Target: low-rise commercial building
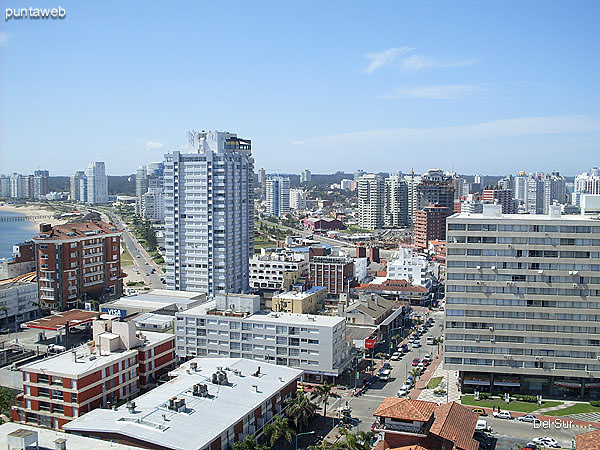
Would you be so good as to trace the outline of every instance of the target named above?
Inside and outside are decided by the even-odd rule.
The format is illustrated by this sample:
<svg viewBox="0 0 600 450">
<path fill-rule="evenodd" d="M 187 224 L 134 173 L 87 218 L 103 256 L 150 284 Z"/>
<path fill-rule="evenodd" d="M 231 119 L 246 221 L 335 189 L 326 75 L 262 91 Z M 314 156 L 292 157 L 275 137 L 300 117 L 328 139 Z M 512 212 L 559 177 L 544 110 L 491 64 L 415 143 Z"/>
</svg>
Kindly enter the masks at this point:
<svg viewBox="0 0 600 450">
<path fill-rule="evenodd" d="M 310 314 L 315 313 L 322 308 L 326 297 L 327 297 L 327 292 L 325 288 L 321 286 L 315 286 L 306 291 L 290 291 L 279 294 L 272 298 L 272 311 L 277 312 L 282 312 L 302 314 Z"/>
<path fill-rule="evenodd" d="M 137 313 L 166 312 L 172 315 L 177 311 L 195 306 L 204 302 L 207 297 L 204 293 L 185 291 L 179 291 L 156 289 L 143 294 L 132 296 L 123 297 L 114 301 L 102 304 L 99 311 L 121 317 L 125 317 Z"/>
<path fill-rule="evenodd" d="M 237 294 L 231 294 L 226 296 L 216 296 L 214 300 L 176 314 L 176 353 L 179 358 L 200 357 L 224 357 L 253 359 L 301 369 L 305 371 L 305 380 L 321 381 L 325 379 L 333 379 L 341 374 L 348 362 L 349 349 L 345 342 L 346 319 L 340 317 L 260 311 L 260 300 L 258 296 Z"/>
<path fill-rule="evenodd" d="M 354 269 L 354 264 L 352 258 L 345 256 L 314 256 L 310 262 L 310 278 L 312 286 L 322 286 L 326 287 L 327 291 L 330 296 L 336 296 L 343 292 L 348 290 L 349 285 L 353 279 Z"/>
<path fill-rule="evenodd" d="M 258 289 L 289 290 L 298 279 L 307 275 L 309 266 L 308 253 L 296 252 L 285 249 L 273 249 L 266 252 L 264 248 L 261 256 L 255 256 L 249 260 L 249 284 L 252 289 Z"/>
<path fill-rule="evenodd" d="M 342 221 L 331 217 L 309 217 L 303 220 L 303 225 L 305 229 L 313 231 L 324 231 L 337 230 L 346 229 Z"/>
<path fill-rule="evenodd" d="M 21 323 L 37 318 L 39 314 L 38 295 L 38 288 L 37 283 L 6 280 L 0 284 L 0 308 L 2 315 L 0 318 L 0 328 L 9 328 L 18 329 Z"/>
<path fill-rule="evenodd" d="M 11 279 L 24 274 L 35 271 L 36 267 L 35 256 L 35 248 L 33 242 L 29 241 L 13 245 L 13 256 L 9 258 L 4 258 L 0 259 L 0 280 Z"/>
<path fill-rule="evenodd" d="M 286 401 L 294 396 L 297 390 L 297 381 L 303 371 L 277 365 L 237 358 L 199 358 L 187 362 L 171 374 L 174 378 L 123 406 L 115 409 L 98 409 L 66 425 L 65 429 L 70 433 L 110 440 L 145 448 L 183 450 L 225 450 L 249 435 L 260 435 L 264 427 L 278 414 L 285 412 Z"/>
<path fill-rule="evenodd" d="M 22 366 L 24 393 L 12 410 L 13 421 L 35 424 L 60 430 L 67 422 L 97 408 L 115 405 L 119 400 L 134 398 L 142 390 L 152 387 L 159 376 L 172 368 L 174 363 L 174 336 L 162 333 L 136 332 L 135 323 L 106 320 L 95 320 L 92 325 L 94 338 L 91 342 L 75 349 Z"/>
</svg>

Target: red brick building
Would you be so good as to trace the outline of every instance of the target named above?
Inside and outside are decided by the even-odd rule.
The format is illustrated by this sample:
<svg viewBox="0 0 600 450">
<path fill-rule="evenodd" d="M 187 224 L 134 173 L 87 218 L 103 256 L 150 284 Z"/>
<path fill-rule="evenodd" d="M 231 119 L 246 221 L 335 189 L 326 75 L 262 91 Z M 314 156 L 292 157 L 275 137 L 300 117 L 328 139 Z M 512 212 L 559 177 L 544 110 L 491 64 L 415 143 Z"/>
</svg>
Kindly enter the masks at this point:
<svg viewBox="0 0 600 450">
<path fill-rule="evenodd" d="M 126 322 L 98 320 L 93 322 L 94 340 L 78 348 L 22 366 L 24 391 L 17 399 L 17 403 L 12 410 L 13 421 L 60 429 L 68 422 L 94 409 L 113 405 L 121 400 L 134 398 L 143 390 L 151 387 L 158 377 L 174 367 L 175 357 L 174 346 L 175 336 L 171 334 L 144 332 L 136 332 L 134 322 Z"/>
<path fill-rule="evenodd" d="M 450 208 L 437 205 L 430 205 L 415 213 L 414 222 L 414 242 L 415 246 L 421 249 L 427 249 L 429 240 L 446 240 L 446 218 L 454 213 Z"/>
<path fill-rule="evenodd" d="M 310 278 L 312 286 L 325 286 L 329 295 L 336 296 L 348 289 L 348 283 L 353 280 L 354 270 L 353 260 L 345 256 L 314 256 L 310 261 Z"/>
<path fill-rule="evenodd" d="M 338 230 L 346 228 L 345 227 L 342 221 L 336 218 L 326 217 L 309 217 L 303 220 L 303 224 L 304 228 L 309 230 L 316 231 L 323 231 Z"/>
<path fill-rule="evenodd" d="M 518 202 L 514 198 L 512 189 L 506 189 L 492 188 L 490 189 L 484 189 L 482 195 L 482 201 L 485 203 L 498 204 L 502 206 L 502 214 L 516 214 L 518 211 Z"/>
<path fill-rule="evenodd" d="M 53 227 L 47 224 L 41 224 L 39 233 L 34 237 L 40 304 L 43 309 L 65 310 L 76 307 L 78 302 L 93 299 L 102 302 L 122 297 L 122 277 L 120 258 L 120 237 L 122 232 L 113 225 L 99 221 L 61 225 Z"/>
</svg>

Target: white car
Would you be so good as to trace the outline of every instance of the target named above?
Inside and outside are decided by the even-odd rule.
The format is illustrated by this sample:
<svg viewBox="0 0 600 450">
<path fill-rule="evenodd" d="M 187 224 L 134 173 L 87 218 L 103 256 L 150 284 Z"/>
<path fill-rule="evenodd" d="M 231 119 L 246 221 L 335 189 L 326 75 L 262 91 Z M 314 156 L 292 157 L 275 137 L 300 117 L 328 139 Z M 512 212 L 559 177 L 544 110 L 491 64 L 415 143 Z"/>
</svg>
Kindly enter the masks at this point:
<svg viewBox="0 0 600 450">
<path fill-rule="evenodd" d="M 393 353 L 390 359 L 394 361 L 396 361 L 400 359 L 400 353 L 398 352 L 394 352 L 396 353 Z"/>
<path fill-rule="evenodd" d="M 397 392 L 397 396 L 400 397 L 404 397 L 408 395 L 409 391 L 410 390 L 402 388 Z"/>
<path fill-rule="evenodd" d="M 534 422 L 537 420 L 538 420 L 534 415 L 530 414 L 528 414 L 518 417 L 518 420 L 524 422 Z"/>
<path fill-rule="evenodd" d="M 509 420 L 513 419 L 513 418 L 509 411 L 495 411 L 497 412 L 493 412 L 493 416 L 497 418 L 503 419 L 507 419 Z"/>
<path fill-rule="evenodd" d="M 535 443 L 536 444 L 541 445 L 546 447 L 555 448 L 560 448 L 560 446 L 556 440 L 552 438 L 545 436 L 543 437 L 536 438 L 531 441 Z"/>
<path fill-rule="evenodd" d="M 413 347 L 411 348 L 417 348 L 421 347 L 421 345 L 419 341 L 414 341 L 416 342 L 413 342 L 411 346 Z"/>
<path fill-rule="evenodd" d="M 424 361 L 432 361 L 431 356 L 430 354 L 425 354 L 425 356 L 423 358 Z"/>
</svg>

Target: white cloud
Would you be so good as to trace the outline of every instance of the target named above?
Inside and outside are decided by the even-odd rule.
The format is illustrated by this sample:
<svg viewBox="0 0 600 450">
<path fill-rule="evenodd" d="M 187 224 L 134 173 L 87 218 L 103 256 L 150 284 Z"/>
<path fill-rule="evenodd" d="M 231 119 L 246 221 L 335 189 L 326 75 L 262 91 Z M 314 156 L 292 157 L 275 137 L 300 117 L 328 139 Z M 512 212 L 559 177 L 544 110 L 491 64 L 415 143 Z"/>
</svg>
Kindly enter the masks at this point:
<svg viewBox="0 0 600 450">
<path fill-rule="evenodd" d="M 364 69 L 366 73 L 371 74 L 377 70 L 390 64 L 400 55 L 412 51 L 413 49 L 405 46 L 405 47 L 396 48 L 392 48 L 385 50 L 377 52 L 371 53 L 366 54 L 365 57 L 371 60 L 367 67 Z"/>
<path fill-rule="evenodd" d="M 293 140 L 292 145 L 302 145 L 306 142 L 302 140 L 296 140 L 298 141 L 294 141 Z"/>
<path fill-rule="evenodd" d="M 455 99 L 481 89 L 479 86 L 473 85 L 433 85 L 431 86 L 426 86 L 411 88 L 402 87 L 394 89 L 391 93 L 383 95 L 381 97 L 385 99 L 408 98 L 439 99 L 449 100 L 447 99 Z"/>
<path fill-rule="evenodd" d="M 566 134 L 600 132 L 600 119 L 593 119 L 586 116 L 552 116 L 550 117 L 526 117 L 491 121 L 474 124 L 458 126 L 423 128 L 399 128 L 364 131 L 318 137 L 306 140 L 306 144 L 312 147 L 323 148 L 338 146 L 356 148 L 362 145 L 371 146 L 375 143 L 379 146 L 384 147 L 388 146 L 395 147 L 401 144 L 412 144 L 422 142 L 440 142 L 444 143 L 452 141 L 456 142 L 483 139 L 495 139 L 505 137 Z"/>
<path fill-rule="evenodd" d="M 147 150 L 155 150 L 164 148 L 164 146 L 162 143 L 155 141 L 150 140 L 146 142 L 145 146 Z"/>
<path fill-rule="evenodd" d="M 402 60 L 401 67 L 402 72 L 407 73 L 413 73 L 425 69 L 432 69 L 454 67 L 460 67 L 474 64 L 479 60 L 474 60 L 476 59 L 451 62 L 443 62 L 418 54 L 412 54 Z"/>
</svg>

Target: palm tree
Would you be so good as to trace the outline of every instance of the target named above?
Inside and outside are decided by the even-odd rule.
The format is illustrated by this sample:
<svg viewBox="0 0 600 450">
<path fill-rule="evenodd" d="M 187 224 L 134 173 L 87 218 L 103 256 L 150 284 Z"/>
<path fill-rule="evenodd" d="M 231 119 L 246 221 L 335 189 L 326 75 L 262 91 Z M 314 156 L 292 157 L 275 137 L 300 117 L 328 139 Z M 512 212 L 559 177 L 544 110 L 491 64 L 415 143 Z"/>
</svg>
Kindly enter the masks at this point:
<svg viewBox="0 0 600 450">
<path fill-rule="evenodd" d="M 326 409 L 328 401 L 330 397 L 336 398 L 340 396 L 331 390 L 333 386 L 328 384 L 326 381 L 324 384 L 317 387 L 313 392 L 311 396 L 311 400 L 318 399 L 318 403 L 323 403 L 324 407 L 323 414 L 324 418 L 326 415 Z"/>
<path fill-rule="evenodd" d="M 412 375 L 416 382 L 417 377 L 420 376 L 420 372 L 419 369 L 415 368 L 410 370 L 410 375 Z"/>
<path fill-rule="evenodd" d="M 371 431 L 367 432 L 361 431 L 356 432 L 358 433 L 352 433 L 346 429 L 340 429 L 340 433 L 344 436 L 344 441 L 339 443 L 335 448 L 337 449 L 358 450 L 371 450 L 371 441 L 375 435 L 375 433 Z"/>
<path fill-rule="evenodd" d="M 301 430 L 305 428 L 318 407 L 317 405 L 309 400 L 303 392 L 300 392 L 296 397 L 288 400 L 287 402 L 288 406 L 287 413 L 288 417 L 292 420 L 296 429 Z"/>
<path fill-rule="evenodd" d="M 329 442 L 325 440 L 324 439 L 321 443 L 309 446 L 307 450 L 335 450 L 337 447 Z"/>
<path fill-rule="evenodd" d="M 280 415 L 274 415 L 272 422 L 264 427 L 264 434 L 269 442 L 271 447 L 283 440 L 288 441 L 286 442 L 291 443 L 294 438 L 295 433 L 289 425 L 288 419 Z"/>
<path fill-rule="evenodd" d="M 248 435 L 243 441 L 239 441 L 234 443 L 232 449 L 235 450 L 269 450 L 270 448 L 269 446 L 263 445 L 256 442 L 254 435 Z"/>
</svg>

